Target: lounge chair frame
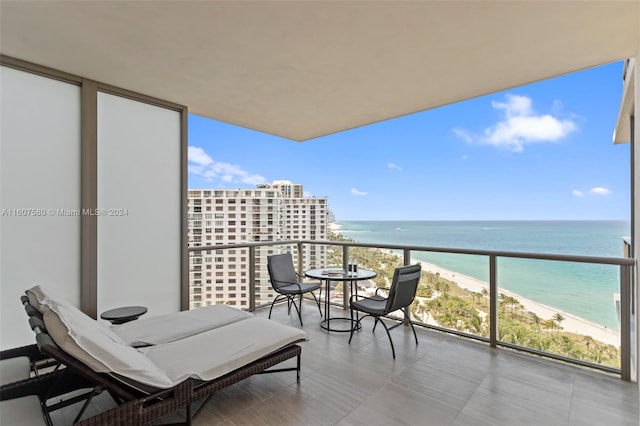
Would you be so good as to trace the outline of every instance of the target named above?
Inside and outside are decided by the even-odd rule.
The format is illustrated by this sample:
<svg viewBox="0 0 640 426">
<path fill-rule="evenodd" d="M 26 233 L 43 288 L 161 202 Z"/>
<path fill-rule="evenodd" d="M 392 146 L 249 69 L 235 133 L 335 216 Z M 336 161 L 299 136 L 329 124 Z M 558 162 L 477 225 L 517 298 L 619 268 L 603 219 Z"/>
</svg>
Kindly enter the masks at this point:
<svg viewBox="0 0 640 426">
<path fill-rule="evenodd" d="M 211 396 L 223 389 L 255 374 L 296 371 L 296 379 L 299 384 L 301 361 L 301 348 L 297 345 L 293 345 L 262 358 L 214 380 L 205 382 L 190 378 L 170 389 L 160 390 L 150 394 L 142 392 L 110 375 L 95 372 L 59 348 L 47 333 L 41 332 L 36 335 L 39 349 L 45 354 L 59 361 L 75 374 L 85 378 L 94 385 L 94 389 L 108 391 L 118 406 L 86 419 L 73 423 L 78 426 L 109 425 L 144 425 L 183 408 L 187 409 L 185 423 L 189 425 L 200 412 Z M 296 367 L 266 370 L 292 357 L 297 357 Z M 205 398 L 207 398 L 194 413 L 191 405 Z"/>
<path fill-rule="evenodd" d="M 103 425 L 144 425 L 185 408 L 185 424 L 191 425 L 192 421 L 201 411 L 212 396 L 220 390 L 256 374 L 296 371 L 296 382 L 300 383 L 301 357 L 301 347 L 295 344 L 287 346 L 211 381 L 204 381 L 190 378 L 169 389 L 149 389 L 115 375 L 96 372 L 60 348 L 47 332 L 43 323 L 37 315 L 33 315 L 33 307 L 22 297 L 22 302 L 28 314 L 31 327 L 35 333 L 37 345 L 31 345 L 26 350 L 35 357 L 36 350 L 38 359 L 47 359 L 50 365 L 57 365 L 52 372 L 3 386 L 0 392 L 1 399 L 11 399 L 29 395 L 38 395 L 47 421 L 51 424 L 49 412 L 85 400 L 84 404 L 77 416 L 74 425 L 82 426 Z M 108 392 L 118 406 L 86 419 L 80 419 L 92 398 L 103 391 Z M 91 390 L 78 396 L 48 407 L 41 401 L 86 387 Z M 294 357 L 297 358 L 295 367 L 277 368 L 272 367 Z M 195 411 L 193 408 L 197 402 L 205 399 Z"/>
</svg>

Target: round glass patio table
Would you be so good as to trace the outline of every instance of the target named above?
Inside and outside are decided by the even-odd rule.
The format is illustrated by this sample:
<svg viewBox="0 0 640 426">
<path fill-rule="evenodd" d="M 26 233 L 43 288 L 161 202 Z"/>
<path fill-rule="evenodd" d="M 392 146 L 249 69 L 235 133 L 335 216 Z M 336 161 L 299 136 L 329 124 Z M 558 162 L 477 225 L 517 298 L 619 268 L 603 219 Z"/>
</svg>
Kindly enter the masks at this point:
<svg viewBox="0 0 640 426">
<path fill-rule="evenodd" d="M 325 307 L 324 318 L 321 322 L 321 327 L 327 331 L 340 332 L 351 332 L 352 320 L 348 317 L 330 317 L 330 283 L 333 281 L 343 282 L 343 284 L 349 283 L 349 288 L 351 295 L 356 294 L 358 290 L 357 285 L 357 281 L 372 279 L 378 275 L 375 271 L 360 269 L 356 272 L 348 272 L 339 268 L 322 268 L 318 269 L 313 269 L 305 272 L 306 277 L 319 280 L 325 282 L 325 298 L 324 302 Z M 335 322 L 343 322 L 345 321 L 349 322 L 349 328 L 335 328 Z M 331 322 L 334 322 L 334 327 L 331 326 Z M 354 324 L 357 320 L 353 320 Z"/>
</svg>

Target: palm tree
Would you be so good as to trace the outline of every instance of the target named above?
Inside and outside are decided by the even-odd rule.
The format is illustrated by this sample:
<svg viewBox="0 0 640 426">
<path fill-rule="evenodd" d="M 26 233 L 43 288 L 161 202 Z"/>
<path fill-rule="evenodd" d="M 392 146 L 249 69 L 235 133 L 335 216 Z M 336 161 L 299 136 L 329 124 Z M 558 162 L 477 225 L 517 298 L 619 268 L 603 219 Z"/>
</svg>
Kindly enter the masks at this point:
<svg viewBox="0 0 640 426">
<path fill-rule="evenodd" d="M 511 317 L 513 320 L 515 310 L 521 306 L 520 302 L 515 298 L 511 296 L 508 296 L 501 294 L 502 298 L 501 302 L 506 304 L 510 306 L 511 310 Z"/>
<path fill-rule="evenodd" d="M 565 316 L 564 318 L 560 313 L 556 313 L 553 317 L 553 318 L 557 323 L 559 328 L 561 329 L 563 327 L 560 327 L 561 322 L 565 320 Z"/>
<path fill-rule="evenodd" d="M 547 329 L 551 330 L 552 335 L 553 333 L 553 332 L 556 328 L 557 324 L 555 320 L 555 319 L 544 320 L 543 326 Z"/>
<path fill-rule="evenodd" d="M 532 312 L 532 319 L 534 323 L 536 326 L 536 332 L 538 340 L 538 349 L 544 350 L 540 337 L 540 326 L 542 321 L 540 317 L 536 314 Z"/>
<path fill-rule="evenodd" d="M 594 339 L 590 336 L 585 336 L 584 338 L 584 342 L 586 346 L 587 352 L 587 359 L 590 355 L 590 348 L 592 343 L 595 343 Z"/>
</svg>

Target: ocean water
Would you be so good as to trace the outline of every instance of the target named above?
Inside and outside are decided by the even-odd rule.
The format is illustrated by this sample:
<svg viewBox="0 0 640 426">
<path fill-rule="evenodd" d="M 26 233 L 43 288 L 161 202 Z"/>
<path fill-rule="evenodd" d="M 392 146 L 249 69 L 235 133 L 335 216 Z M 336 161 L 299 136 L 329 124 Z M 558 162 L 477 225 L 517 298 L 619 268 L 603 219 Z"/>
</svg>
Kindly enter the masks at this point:
<svg viewBox="0 0 640 426">
<path fill-rule="evenodd" d="M 369 243 L 510 251 L 536 253 L 615 257 L 623 257 L 623 238 L 630 234 L 630 223 L 625 221 L 339 221 L 341 234 L 358 242 Z M 499 287 L 533 300 L 615 330 L 619 329 L 613 294 L 619 292 L 619 267 L 567 262 L 499 258 L 497 275 Z M 413 258 L 438 265 L 449 270 L 488 282 L 489 278 L 488 256 L 480 256 L 421 252 L 413 251 Z"/>
</svg>

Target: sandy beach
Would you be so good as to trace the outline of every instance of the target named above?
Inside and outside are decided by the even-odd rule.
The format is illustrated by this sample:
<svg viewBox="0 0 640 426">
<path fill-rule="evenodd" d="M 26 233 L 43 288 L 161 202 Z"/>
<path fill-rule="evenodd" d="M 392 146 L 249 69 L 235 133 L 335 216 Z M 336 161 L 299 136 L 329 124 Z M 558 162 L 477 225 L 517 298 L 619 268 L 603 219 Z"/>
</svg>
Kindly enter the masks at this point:
<svg viewBox="0 0 640 426">
<path fill-rule="evenodd" d="M 566 312 L 528 299 L 504 289 L 498 291 L 515 298 L 521 303 L 525 311 L 534 313 L 539 317 L 544 320 L 550 319 L 554 316 L 559 313 L 565 318 L 560 325 L 564 331 L 589 336 L 601 342 L 619 347 L 620 345 L 620 338 L 618 332 L 597 324 L 591 322 Z M 445 278 L 455 283 L 462 288 L 476 292 L 480 292 L 484 289 L 489 290 L 489 284 L 481 280 L 454 272 L 435 265 L 420 260 L 412 259 L 412 263 L 421 263 L 424 271 L 429 271 L 433 273 L 439 273 L 441 277 Z M 332 222 L 329 226 L 332 231 L 339 233 L 341 226 Z"/>
<path fill-rule="evenodd" d="M 562 329 L 568 332 L 590 336 L 596 340 L 619 347 L 619 334 L 615 331 L 575 316 L 566 312 L 545 305 L 500 288 L 500 292 L 515 298 L 522 304 L 525 310 L 534 313 L 543 320 L 550 319 L 559 312 L 565 319 L 561 324 Z M 412 258 L 412 263 L 421 263 L 424 270 L 434 273 L 439 273 L 441 277 L 445 278 L 455 283 L 462 288 L 476 292 L 480 292 L 484 289 L 489 290 L 489 284 L 481 280 L 453 272 L 435 265 L 418 260 Z"/>
</svg>

